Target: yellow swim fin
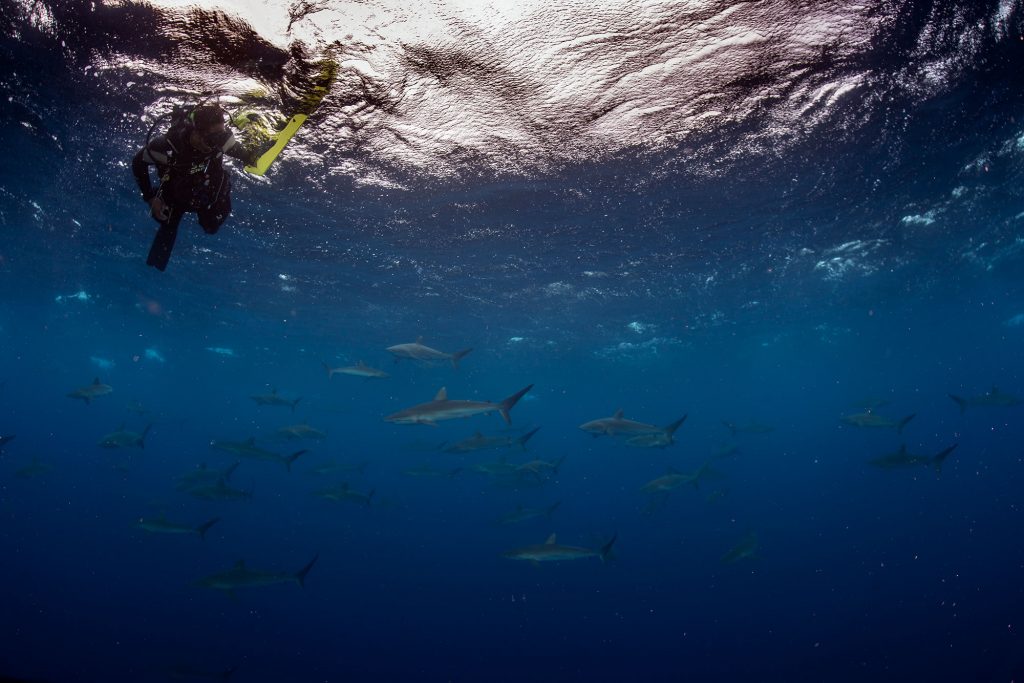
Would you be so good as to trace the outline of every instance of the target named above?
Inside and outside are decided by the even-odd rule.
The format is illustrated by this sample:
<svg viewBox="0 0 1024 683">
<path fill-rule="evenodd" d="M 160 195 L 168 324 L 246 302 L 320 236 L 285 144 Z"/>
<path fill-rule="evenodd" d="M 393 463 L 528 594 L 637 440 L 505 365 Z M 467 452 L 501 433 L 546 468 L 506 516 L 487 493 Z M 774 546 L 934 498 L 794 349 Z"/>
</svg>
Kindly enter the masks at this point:
<svg viewBox="0 0 1024 683">
<path fill-rule="evenodd" d="M 253 175 L 263 176 L 298 130 L 307 119 L 307 114 L 295 114 L 284 128 L 272 138 L 274 143 L 257 161 L 255 165 L 245 167 L 245 171 Z"/>
</svg>

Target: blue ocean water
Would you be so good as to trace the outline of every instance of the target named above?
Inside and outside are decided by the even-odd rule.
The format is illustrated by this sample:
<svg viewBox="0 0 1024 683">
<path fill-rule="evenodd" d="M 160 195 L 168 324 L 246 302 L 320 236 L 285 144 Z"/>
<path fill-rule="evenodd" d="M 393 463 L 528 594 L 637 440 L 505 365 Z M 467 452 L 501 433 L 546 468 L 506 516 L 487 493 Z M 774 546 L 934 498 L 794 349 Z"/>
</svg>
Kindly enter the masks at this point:
<svg viewBox="0 0 1024 683">
<path fill-rule="evenodd" d="M 1019 2 L 665 3 L 632 8 L 571 3 L 240 3 L 232 4 L 4 2 L 0 126 L 0 427 L 0 484 L 0 680 L 77 681 L 795 681 L 1012 681 L 1024 678 L 1024 528 L 1024 245 L 1024 9 Z M 234 214 L 217 236 L 206 236 L 187 215 L 167 273 L 144 266 L 154 227 L 130 174 L 131 159 L 162 112 L 214 92 L 228 105 L 288 116 L 329 61 L 339 70 L 310 119 L 263 180 L 232 166 Z M 449 398 L 498 402 L 531 384 L 506 425 L 496 412 L 429 425 L 392 424 L 383 418 L 447 391 Z M 659 428 L 688 416 L 666 447 L 640 448 L 626 436 L 591 436 L 578 426 L 616 413 Z M 202 500 L 178 483 L 197 468 L 220 469 L 241 464 L 224 480 L 244 501 Z M 386 348 L 418 339 L 447 353 L 473 348 L 459 363 L 395 360 Z M 237 564 L 271 574 L 272 585 L 223 590 L 201 584 Z M 587 556 L 545 563 L 507 557 L 550 537 Z M 291 466 L 224 453 L 211 442 L 249 440 L 280 457 L 304 450 Z M 477 433 L 512 441 L 539 426 L 526 445 L 455 454 L 444 449 Z M 138 522 L 161 519 L 190 528 L 217 517 L 206 535 L 149 533 Z M 146 430 L 143 448 L 98 446 L 110 433 Z M 361 361 L 390 375 L 378 380 L 324 372 Z M 551 514 L 502 525 L 504 514 L 559 504 Z M 113 389 L 87 402 L 66 396 L 96 380 Z M 326 438 L 287 439 L 282 428 L 311 425 Z M 250 397 L 275 392 L 292 406 L 261 406 Z M 671 490 L 651 494 L 649 483 L 667 476 Z"/>
</svg>

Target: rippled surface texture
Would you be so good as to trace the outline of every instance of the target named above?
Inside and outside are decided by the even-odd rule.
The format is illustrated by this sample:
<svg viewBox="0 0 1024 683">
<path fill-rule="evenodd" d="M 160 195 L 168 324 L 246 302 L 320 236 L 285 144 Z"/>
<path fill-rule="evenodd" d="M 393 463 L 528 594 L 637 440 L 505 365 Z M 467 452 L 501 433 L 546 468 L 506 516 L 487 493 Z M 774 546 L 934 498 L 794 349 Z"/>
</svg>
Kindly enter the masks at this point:
<svg viewBox="0 0 1024 683">
<path fill-rule="evenodd" d="M 1024 5 L 1020 0 L 813 2 L 552 2 L 252 0 L 219 3 L 0 1 L 0 546 L 3 550 L 0 674 L 40 680 L 380 680 L 1011 681 L 1024 676 L 1020 639 L 1024 406 L 1024 114 Z M 216 97 L 236 117 L 273 129 L 298 112 L 310 117 L 263 178 L 229 162 L 235 212 L 217 236 L 205 235 L 188 215 L 166 274 L 144 266 L 154 226 L 130 176 L 131 158 L 175 105 Z M 508 430 L 493 413 L 433 426 L 388 424 L 382 418 L 436 396 L 495 402 L 532 383 Z M 175 489 L 175 478 L 203 463 L 225 468 L 251 436 L 264 453 L 244 452 L 235 483 L 249 503 L 210 501 Z M 225 598 L 196 584 L 241 560 L 287 583 L 317 553 L 305 587 L 270 585 Z M 594 551 L 580 562 L 510 562 L 508 552 L 541 544 L 555 530 L 559 543 Z M 658 430 L 594 438 L 576 427 L 621 410 Z M 386 348 L 421 337 L 446 355 L 473 347 L 462 360 L 394 361 Z M 220 517 L 203 540 L 145 530 L 138 519 L 201 522 Z M 370 379 L 322 372 L 361 361 L 390 375 Z M 114 389 L 87 402 L 65 398 L 97 377 Z M 491 451 L 451 449 L 480 430 Z M 253 394 L 300 401 L 292 407 L 255 404 Z M 292 471 L 271 460 L 306 448 Z M 615 561 L 595 559 L 613 535 Z M 525 453 L 514 444 L 536 426 Z"/>
</svg>

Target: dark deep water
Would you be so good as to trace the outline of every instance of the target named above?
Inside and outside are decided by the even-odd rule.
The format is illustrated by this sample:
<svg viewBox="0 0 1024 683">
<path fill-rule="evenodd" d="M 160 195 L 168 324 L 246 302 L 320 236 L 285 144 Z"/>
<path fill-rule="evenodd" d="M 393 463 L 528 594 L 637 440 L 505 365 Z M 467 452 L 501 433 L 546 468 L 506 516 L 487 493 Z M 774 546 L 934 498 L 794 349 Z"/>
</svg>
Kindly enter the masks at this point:
<svg viewBox="0 0 1024 683">
<path fill-rule="evenodd" d="M 630 7 L 584 3 L 315 3 L 179 6 L 3 0 L 0 51 L 0 436 L 15 435 L 0 454 L 0 681 L 229 681 L 1011 681 L 1024 679 L 1024 405 L 960 407 L 948 396 L 1024 398 L 1024 13 L 1021 1 L 816 3 L 652 2 Z M 128 168 L 154 117 L 206 90 L 276 117 L 295 111 L 328 61 L 338 69 L 325 98 L 264 180 L 233 170 L 235 214 L 217 236 L 205 236 L 188 216 L 166 274 L 144 267 L 153 228 Z M 175 484 L 199 465 L 225 469 L 236 457 L 209 444 L 249 439 L 281 456 L 308 448 L 292 467 L 244 459 L 227 481 L 251 500 L 203 501 Z M 494 413 L 428 426 L 388 424 L 382 417 L 434 397 L 498 401 L 530 383 L 535 386 L 513 410 L 511 432 Z M 577 426 L 617 411 L 660 427 L 688 414 L 668 448 L 637 448 L 620 436 L 590 437 Z M 541 563 L 510 561 L 502 553 L 543 542 L 554 531 L 558 543 L 595 550 L 615 535 L 614 558 Z M 281 573 L 286 583 L 224 592 L 195 585 L 242 559 L 250 569 Z M 445 352 L 474 348 L 458 365 L 393 362 L 386 347 L 420 337 Z M 438 448 L 480 433 L 514 438 L 539 425 L 527 447 L 454 454 Z M 155 534 L 136 524 L 161 517 L 186 526 L 220 517 L 205 536 Z M 671 471 L 690 475 L 706 462 L 713 472 L 658 496 L 641 489 Z M 841 423 L 870 404 L 872 418 L 911 419 L 901 431 Z M 122 426 L 146 434 L 144 449 L 96 445 Z M 361 360 L 391 375 L 371 380 L 323 372 Z M 313 495 L 342 483 L 372 496 L 370 506 Z M 65 396 L 97 378 L 114 390 L 87 403 Z M 499 525 L 503 514 L 557 504 L 552 516 Z M 278 430 L 303 423 L 326 432 L 326 439 L 287 440 Z M 871 462 L 901 448 L 921 460 L 890 469 Z M 249 397 L 275 389 L 297 407 L 259 406 Z M 753 538 L 755 556 L 723 562 L 730 549 Z M 554 475 L 520 465 L 566 458 Z M 303 588 L 286 580 L 318 555 Z M 927 458 L 958 443 L 938 473 Z M 313 474 L 332 461 L 362 470 Z M 723 422 L 766 429 L 733 435 Z"/>
</svg>

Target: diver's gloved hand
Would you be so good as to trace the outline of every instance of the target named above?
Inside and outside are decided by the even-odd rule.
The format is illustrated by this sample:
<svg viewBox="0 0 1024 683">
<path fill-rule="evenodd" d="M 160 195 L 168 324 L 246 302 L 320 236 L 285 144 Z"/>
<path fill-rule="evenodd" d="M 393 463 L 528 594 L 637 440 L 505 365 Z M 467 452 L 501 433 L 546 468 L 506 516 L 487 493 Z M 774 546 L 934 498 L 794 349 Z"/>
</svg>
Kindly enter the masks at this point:
<svg viewBox="0 0 1024 683">
<path fill-rule="evenodd" d="M 249 150 L 250 159 L 247 161 L 247 165 L 254 166 L 263 155 L 273 147 L 276 142 L 276 138 L 270 138 L 260 143 Z"/>
<path fill-rule="evenodd" d="M 160 197 L 156 196 L 151 199 L 149 203 L 151 210 L 151 215 L 157 220 L 162 222 L 167 220 L 169 217 L 169 208 Z"/>
</svg>

